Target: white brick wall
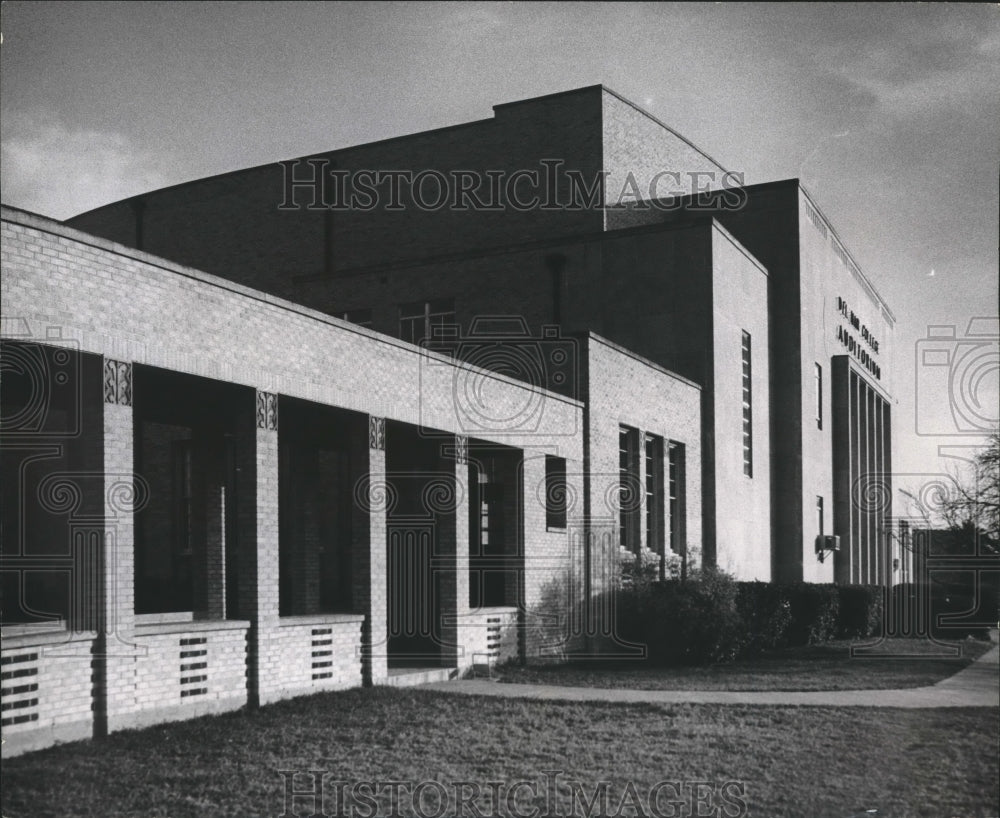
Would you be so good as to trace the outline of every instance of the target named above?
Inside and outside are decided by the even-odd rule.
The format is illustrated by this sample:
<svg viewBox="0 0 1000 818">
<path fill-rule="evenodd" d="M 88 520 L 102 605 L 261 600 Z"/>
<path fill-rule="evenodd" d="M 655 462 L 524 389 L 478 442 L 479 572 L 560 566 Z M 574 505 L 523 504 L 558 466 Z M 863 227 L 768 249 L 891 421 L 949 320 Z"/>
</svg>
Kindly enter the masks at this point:
<svg viewBox="0 0 1000 818">
<path fill-rule="evenodd" d="M 241 708 L 247 704 L 247 622 L 232 620 L 137 626 L 134 640 L 138 649 L 134 660 L 135 686 L 131 692 L 132 704 L 130 713 L 122 713 L 121 722 L 133 727 Z"/>
<path fill-rule="evenodd" d="M 18 633 L 18 628 L 4 631 L 0 662 L 0 715 L 4 757 L 49 745 L 58 741 L 92 736 L 93 728 L 91 663 L 95 634 L 71 634 L 64 632 L 43 634 Z"/>
<path fill-rule="evenodd" d="M 541 397 L 542 408 L 523 423 L 502 428 L 478 420 L 463 398 L 470 377 L 481 377 L 491 401 L 491 417 L 520 418 L 537 391 L 521 382 L 456 364 L 453 360 L 232 283 L 82 234 L 46 219 L 5 209 L 2 227 L 2 296 L 5 316 L 23 318 L 35 326 L 61 325 L 64 339 L 78 342 L 80 349 L 119 359 L 249 386 L 439 430 L 457 432 L 520 448 L 547 443 L 576 450 L 566 456 L 580 459 L 580 403 L 546 392 Z M 80 240 L 67 245 L 67 237 Z"/>
<path fill-rule="evenodd" d="M 562 595 L 581 584 L 582 546 L 565 531 L 546 531 L 545 506 L 534 490 L 544 483 L 544 452 L 557 453 L 570 463 L 577 497 L 582 495 L 582 404 L 542 392 L 542 410 L 532 415 L 530 428 L 480 428 L 465 410 L 461 399 L 470 368 L 239 286 L 80 234 L 49 220 L 5 209 L 2 227 L 2 313 L 22 327 L 60 327 L 62 336 L 47 341 L 130 364 L 138 363 L 226 381 L 524 449 L 524 603 L 537 610 L 556 582 Z M 131 509 L 111 501 L 116 481 L 133 470 L 133 406 L 104 403 L 104 448 L 108 560 L 103 595 L 109 632 L 96 643 L 92 681 L 88 646 L 85 674 L 67 672 L 74 664 L 51 665 L 39 659 L 37 675 L 57 694 L 38 702 L 38 715 L 55 731 L 72 722 L 74 729 L 40 738 L 41 746 L 58 738 L 112 731 L 241 707 L 257 694 L 260 703 L 308 692 L 362 684 L 362 627 L 371 622 L 372 656 L 365 681 L 379 683 L 387 677 L 385 650 L 386 614 L 385 513 L 376 509 L 367 515 L 366 559 L 358 559 L 361 611 L 355 615 L 299 619 L 278 617 L 277 431 L 258 429 L 251 469 L 256 470 L 256 508 L 240 526 L 252 559 L 245 577 L 235 578 L 249 592 L 246 614 L 252 621 L 151 622 L 134 616 L 134 535 Z M 471 634 L 458 634 L 462 664 L 481 648 L 505 658 L 517 654 L 517 610 L 505 610 L 480 622 Z M 517 418 L 526 402 L 537 403 L 539 392 L 524 384 L 481 370 L 470 374 L 486 383 L 495 416 Z M 528 618 L 525 642 L 530 652 L 561 645 L 567 623 Z M 456 612 L 466 614 L 468 532 L 456 532 L 459 551 Z M 369 450 L 372 480 L 385 473 L 385 451 Z M 25 698 L 11 688 L 4 702 Z"/>
<path fill-rule="evenodd" d="M 260 664 L 260 704 L 298 695 L 362 685 L 361 634 L 363 615 L 325 615 L 286 617 L 281 619 L 277 625 L 263 629 L 260 638 L 262 660 Z"/>
</svg>

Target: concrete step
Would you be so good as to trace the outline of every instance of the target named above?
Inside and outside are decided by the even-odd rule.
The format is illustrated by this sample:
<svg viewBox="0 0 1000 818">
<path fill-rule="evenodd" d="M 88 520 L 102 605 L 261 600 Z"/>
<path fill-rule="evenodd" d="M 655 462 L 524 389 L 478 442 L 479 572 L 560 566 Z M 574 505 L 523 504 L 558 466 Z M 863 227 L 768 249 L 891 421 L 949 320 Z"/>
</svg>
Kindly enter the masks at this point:
<svg viewBox="0 0 1000 818">
<path fill-rule="evenodd" d="M 404 687 L 421 685 L 426 683 L 443 682 L 458 678 L 459 672 L 457 668 L 426 667 L 405 667 L 401 668 L 390 668 L 385 684 L 389 686 Z"/>
</svg>

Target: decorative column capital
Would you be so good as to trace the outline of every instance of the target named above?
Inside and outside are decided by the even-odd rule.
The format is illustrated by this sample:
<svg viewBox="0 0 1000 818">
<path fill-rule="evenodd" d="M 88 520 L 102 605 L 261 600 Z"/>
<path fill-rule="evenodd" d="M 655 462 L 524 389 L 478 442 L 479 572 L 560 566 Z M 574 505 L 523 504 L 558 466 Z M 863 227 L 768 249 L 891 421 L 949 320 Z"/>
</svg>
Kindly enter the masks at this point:
<svg viewBox="0 0 1000 818">
<path fill-rule="evenodd" d="M 256 395 L 256 424 L 258 429 L 274 431 L 278 431 L 278 396 L 274 393 L 257 390 Z"/>
<path fill-rule="evenodd" d="M 468 464 L 468 436 L 464 435 L 455 435 L 455 460 L 458 465 L 464 465 Z"/>
<path fill-rule="evenodd" d="M 369 449 L 375 450 L 384 451 L 386 447 L 385 442 L 385 417 L 369 416 Z"/>
<path fill-rule="evenodd" d="M 120 361 L 105 357 L 103 373 L 104 400 L 107 404 L 126 406 L 132 406 L 132 362 Z"/>
</svg>

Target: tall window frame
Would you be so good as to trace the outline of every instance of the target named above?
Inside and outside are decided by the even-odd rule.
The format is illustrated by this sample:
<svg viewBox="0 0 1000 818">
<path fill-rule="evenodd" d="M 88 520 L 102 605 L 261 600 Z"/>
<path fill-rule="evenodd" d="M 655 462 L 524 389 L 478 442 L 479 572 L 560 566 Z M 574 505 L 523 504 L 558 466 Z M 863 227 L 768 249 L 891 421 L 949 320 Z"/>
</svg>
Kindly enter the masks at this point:
<svg viewBox="0 0 1000 818">
<path fill-rule="evenodd" d="M 668 541 L 671 551 L 681 556 L 686 550 L 686 533 L 685 529 L 686 517 L 686 449 L 683 443 L 670 441 L 667 447 L 667 483 L 669 522 Z"/>
<path fill-rule="evenodd" d="M 438 299 L 436 300 L 427 300 L 400 305 L 399 310 L 399 339 L 418 345 L 425 341 L 440 340 L 440 333 L 435 337 L 435 330 L 457 324 L 454 299 Z"/>
<path fill-rule="evenodd" d="M 664 478 L 664 442 L 662 437 L 646 433 L 644 437 L 645 479 L 645 522 L 646 548 L 657 554 L 663 555 L 664 539 L 664 522 L 663 518 L 664 500 L 663 490 Z"/>
<path fill-rule="evenodd" d="M 639 466 L 639 430 L 625 425 L 619 425 L 619 545 L 633 553 L 638 553 L 640 549 L 639 519 L 636 510 L 637 493 L 644 489 L 638 484 Z"/>
<path fill-rule="evenodd" d="M 823 372 L 821 364 L 815 362 L 814 367 L 814 381 L 815 415 L 817 429 L 823 430 Z"/>
<path fill-rule="evenodd" d="M 753 412 L 752 405 L 753 401 L 752 388 L 752 341 L 750 333 L 742 330 L 741 358 L 742 362 L 742 417 L 743 433 L 742 437 L 743 449 L 743 469 L 745 476 L 753 478 Z"/>
<path fill-rule="evenodd" d="M 567 518 L 568 506 L 566 458 L 546 454 L 545 459 L 546 498 L 546 530 L 565 530 L 567 526 Z"/>
</svg>

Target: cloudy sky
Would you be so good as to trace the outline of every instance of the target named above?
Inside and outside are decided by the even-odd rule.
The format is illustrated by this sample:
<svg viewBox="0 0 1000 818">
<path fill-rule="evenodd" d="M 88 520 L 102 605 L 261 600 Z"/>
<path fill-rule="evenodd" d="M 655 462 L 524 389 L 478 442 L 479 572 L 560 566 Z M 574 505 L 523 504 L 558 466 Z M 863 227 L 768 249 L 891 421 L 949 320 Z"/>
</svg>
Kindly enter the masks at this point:
<svg viewBox="0 0 1000 818">
<path fill-rule="evenodd" d="M 215 173 L 491 116 L 491 105 L 601 82 L 649 110 L 751 183 L 794 177 L 802 180 L 898 316 L 895 362 L 896 469 L 909 476 L 896 483 L 916 487 L 923 473 L 945 469 L 937 447 L 976 443 L 976 436 L 956 434 L 956 424 L 975 430 L 997 416 L 998 132 L 1000 113 L 1000 6 L 987 4 L 511 4 L 105 3 L 3 2 L 0 77 L 2 113 L 2 193 L 4 202 L 60 219 L 142 191 Z M 931 370 L 920 363 L 929 326 L 956 326 L 952 358 L 961 365 Z M 966 343 L 971 318 L 992 318 L 981 335 Z"/>
</svg>

